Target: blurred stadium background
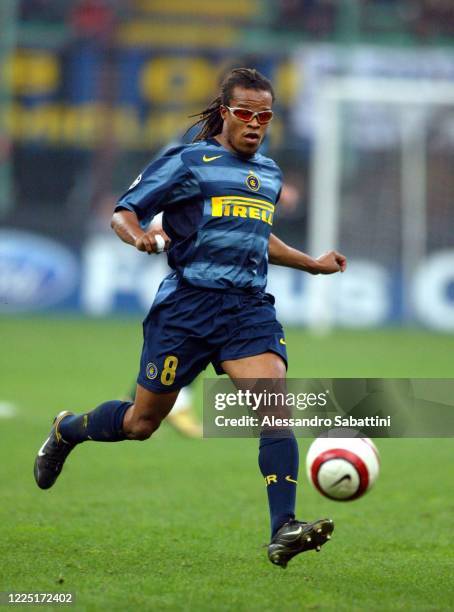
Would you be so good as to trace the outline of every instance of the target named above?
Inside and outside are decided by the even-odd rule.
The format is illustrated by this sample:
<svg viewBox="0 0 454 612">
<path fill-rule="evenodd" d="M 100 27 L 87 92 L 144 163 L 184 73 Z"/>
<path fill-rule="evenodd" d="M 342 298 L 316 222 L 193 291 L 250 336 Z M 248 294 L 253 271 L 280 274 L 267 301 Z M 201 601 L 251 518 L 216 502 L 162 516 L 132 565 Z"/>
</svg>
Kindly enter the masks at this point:
<svg viewBox="0 0 454 612">
<path fill-rule="evenodd" d="M 269 289 L 276 294 L 279 317 L 285 325 L 292 377 L 452 377 L 454 338 L 454 3 L 448 0 L 0 0 L 0 590 L 76 591 L 82 609 L 235 610 L 437 610 L 452 609 L 451 440 L 378 440 L 383 462 L 377 489 L 352 505 L 332 504 L 300 482 L 302 517 L 333 515 L 337 522 L 336 541 L 320 554 L 303 559 L 275 581 L 259 543 L 266 540 L 267 513 L 263 483 L 256 468 L 256 440 L 188 440 L 164 426 L 148 445 L 87 445 L 73 456 L 57 486 L 45 495 L 33 485 L 32 461 L 54 414 L 63 408 L 80 411 L 124 393 L 136 375 L 141 339 L 140 322 L 166 269 L 164 257 L 146 257 L 120 242 L 108 228 L 114 203 L 154 154 L 185 133 L 193 115 L 213 97 L 219 77 L 231 66 L 254 65 L 274 82 L 277 94 L 276 115 L 265 149 L 283 167 L 286 185 L 274 228 L 277 235 L 312 254 L 336 246 L 350 258 L 348 274 L 327 279 L 271 267 Z M 201 381 L 195 383 L 196 408 L 201 409 Z"/>
<path fill-rule="evenodd" d="M 213 97 L 220 76 L 231 66 L 254 65 L 272 79 L 277 90 L 276 118 L 265 148 L 283 167 L 287 184 L 274 231 L 292 244 L 315 254 L 334 245 L 350 256 L 350 274 L 324 282 L 288 270 L 270 270 L 270 290 L 279 293 L 279 313 L 285 324 L 369 328 L 391 325 L 416 325 L 445 332 L 454 332 L 454 217 L 452 213 L 454 126 L 454 6 L 447 0 L 227 0 L 211 1 L 110 0 L 8 0 L 0 4 L 1 113 L 0 118 L 0 313 L 66 311 L 98 316 L 144 312 L 166 268 L 162 258 L 147 259 L 120 244 L 108 229 L 113 203 L 155 153 L 182 135 L 192 122 L 188 119 Z"/>
</svg>

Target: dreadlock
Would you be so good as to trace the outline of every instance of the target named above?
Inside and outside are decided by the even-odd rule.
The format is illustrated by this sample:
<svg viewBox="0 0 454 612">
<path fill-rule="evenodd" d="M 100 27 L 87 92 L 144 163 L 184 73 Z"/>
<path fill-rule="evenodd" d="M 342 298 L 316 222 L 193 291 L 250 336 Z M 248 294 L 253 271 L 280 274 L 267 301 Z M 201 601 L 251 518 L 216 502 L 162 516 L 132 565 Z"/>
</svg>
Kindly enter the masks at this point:
<svg viewBox="0 0 454 612">
<path fill-rule="evenodd" d="M 220 105 L 229 105 L 234 88 L 238 86 L 247 89 L 270 92 L 274 101 L 275 97 L 273 88 L 270 81 L 255 69 L 245 68 L 238 68 L 230 71 L 223 80 L 220 87 L 220 93 L 205 109 L 190 117 L 200 117 L 197 121 L 188 128 L 188 132 L 193 127 L 202 123 L 200 130 L 194 138 L 193 141 L 205 140 L 222 132 L 223 121 L 220 112 Z"/>
</svg>

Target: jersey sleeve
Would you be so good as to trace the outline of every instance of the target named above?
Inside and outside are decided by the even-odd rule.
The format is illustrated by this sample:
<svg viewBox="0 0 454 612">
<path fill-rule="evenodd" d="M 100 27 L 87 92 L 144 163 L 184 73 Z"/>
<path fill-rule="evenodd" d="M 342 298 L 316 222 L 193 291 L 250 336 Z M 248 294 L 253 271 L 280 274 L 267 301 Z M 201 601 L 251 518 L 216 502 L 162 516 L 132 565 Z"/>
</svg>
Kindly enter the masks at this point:
<svg viewBox="0 0 454 612">
<path fill-rule="evenodd" d="M 143 172 L 138 176 L 126 192 L 121 197 L 117 203 L 115 211 L 125 209 L 134 212 L 137 216 L 142 226 L 147 225 L 153 217 L 166 209 L 168 205 L 174 203 L 175 197 L 181 188 L 188 180 L 190 172 L 182 160 L 181 153 L 182 148 L 178 147 L 170 150 L 147 166 Z"/>
</svg>

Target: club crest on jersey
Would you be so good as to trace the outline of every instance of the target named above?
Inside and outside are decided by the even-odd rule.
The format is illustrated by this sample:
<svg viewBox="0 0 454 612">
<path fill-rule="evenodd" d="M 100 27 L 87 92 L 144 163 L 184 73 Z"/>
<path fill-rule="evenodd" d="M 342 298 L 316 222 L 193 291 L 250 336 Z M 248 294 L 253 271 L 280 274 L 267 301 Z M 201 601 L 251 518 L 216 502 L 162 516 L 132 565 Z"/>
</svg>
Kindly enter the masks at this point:
<svg viewBox="0 0 454 612">
<path fill-rule="evenodd" d="M 151 380 L 155 379 L 156 378 L 158 373 L 158 369 L 156 365 L 151 362 L 147 364 L 146 369 L 146 377 Z"/>
<path fill-rule="evenodd" d="M 246 183 L 249 188 L 253 191 L 258 191 L 260 187 L 260 181 L 258 177 L 251 171 L 250 171 L 246 179 Z"/>
</svg>

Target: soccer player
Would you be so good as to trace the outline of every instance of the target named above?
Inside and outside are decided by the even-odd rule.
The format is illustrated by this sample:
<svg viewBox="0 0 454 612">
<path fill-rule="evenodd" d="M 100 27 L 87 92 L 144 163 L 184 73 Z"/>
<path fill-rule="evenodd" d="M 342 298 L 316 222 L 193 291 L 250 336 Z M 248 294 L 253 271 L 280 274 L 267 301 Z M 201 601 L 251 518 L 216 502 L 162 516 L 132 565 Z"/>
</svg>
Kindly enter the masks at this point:
<svg viewBox="0 0 454 612">
<path fill-rule="evenodd" d="M 201 438 L 203 433 L 203 429 L 196 416 L 193 405 L 193 393 L 189 385 L 180 389 L 176 400 L 171 410 L 164 421 L 184 436 L 191 438 Z M 162 230 L 162 212 L 153 219 L 147 229 L 157 229 Z M 134 402 L 136 391 L 136 382 L 134 382 L 124 399 Z"/>
<path fill-rule="evenodd" d="M 285 381 L 287 358 L 283 328 L 276 319 L 273 297 L 265 292 L 268 262 L 316 274 L 328 274 L 345 271 L 346 258 L 333 250 L 316 259 L 288 246 L 271 233 L 273 214 L 281 191 L 282 174 L 275 162 L 257 152 L 273 116 L 274 91 L 270 82 L 253 68 L 234 69 L 222 82 L 219 95 L 200 115 L 201 129 L 194 143 L 173 148 L 149 165 L 119 200 L 112 219 L 112 227 L 120 238 L 140 251 L 151 253 L 166 249 L 172 273 L 163 280 L 143 325 L 144 341 L 134 402 L 107 401 L 91 411 L 78 415 L 65 411 L 56 416 L 49 436 L 42 446 L 35 461 L 34 474 L 39 487 L 46 489 L 54 484 L 69 453 L 78 445 L 88 440 L 110 442 L 148 439 L 172 408 L 180 389 L 188 384 L 211 362 L 219 374 L 226 373 L 234 382 L 246 378 Z M 330 518 L 307 522 L 295 520 L 295 501 L 298 467 L 298 447 L 292 431 L 288 430 L 272 436 L 263 431 L 260 439 L 259 464 L 266 483 L 271 521 L 271 540 L 268 546 L 268 557 L 272 563 L 284 568 L 292 557 L 306 550 L 318 550 L 331 536 L 334 526 Z M 160 211 L 164 213 L 162 231 L 141 229 Z"/>
</svg>

